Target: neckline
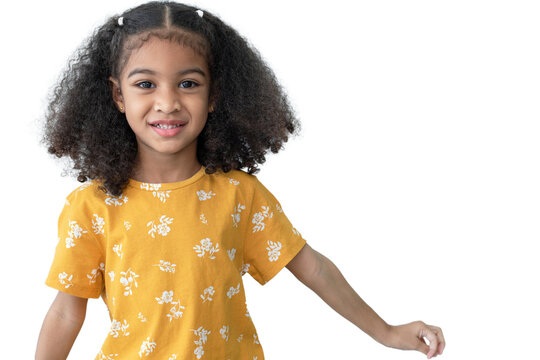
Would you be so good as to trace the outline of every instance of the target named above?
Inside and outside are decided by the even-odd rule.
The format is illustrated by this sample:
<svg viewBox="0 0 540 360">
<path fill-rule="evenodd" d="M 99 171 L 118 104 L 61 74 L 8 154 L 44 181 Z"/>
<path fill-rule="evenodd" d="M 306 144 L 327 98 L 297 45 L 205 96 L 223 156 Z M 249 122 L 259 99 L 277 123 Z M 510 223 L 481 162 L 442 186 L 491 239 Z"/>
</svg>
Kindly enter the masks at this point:
<svg viewBox="0 0 540 360">
<path fill-rule="evenodd" d="M 160 191 L 171 190 L 185 187 L 194 183 L 202 178 L 206 174 L 204 164 L 194 175 L 187 179 L 178 182 L 164 183 L 147 183 L 138 181 L 130 178 L 128 184 L 128 186 L 141 190 L 152 191 Z"/>
</svg>

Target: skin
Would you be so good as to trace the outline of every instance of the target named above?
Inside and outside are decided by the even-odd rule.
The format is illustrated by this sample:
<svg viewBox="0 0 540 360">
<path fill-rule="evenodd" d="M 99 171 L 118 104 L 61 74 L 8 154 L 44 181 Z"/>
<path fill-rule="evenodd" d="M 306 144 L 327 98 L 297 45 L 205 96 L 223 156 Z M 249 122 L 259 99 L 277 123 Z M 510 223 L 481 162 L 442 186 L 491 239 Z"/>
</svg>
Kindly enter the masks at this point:
<svg viewBox="0 0 540 360">
<path fill-rule="evenodd" d="M 205 58 L 189 47 L 185 47 L 173 41 L 152 37 L 140 47 L 133 51 L 118 80 L 111 77 L 113 98 L 120 111 L 125 113 L 128 124 L 136 135 L 138 150 L 134 179 L 142 182 L 158 183 L 177 182 L 188 178 L 198 171 L 201 166 L 196 157 L 197 137 L 205 126 L 208 114 L 212 109 L 209 99 L 210 87 L 210 72 Z M 188 121 L 182 131 L 174 137 L 163 137 L 157 133 L 149 123 L 157 120 L 175 120 Z"/>
<path fill-rule="evenodd" d="M 40 360 L 53 360 L 66 359 L 79 332 L 84 322 L 86 313 L 88 299 L 82 298 L 58 291 L 57 295 L 50 308 L 44 320 L 39 337 L 36 350 L 35 359 Z"/>
<path fill-rule="evenodd" d="M 442 330 L 438 327 L 426 324 L 421 321 L 417 321 L 403 325 L 393 326 L 388 324 L 381 318 L 367 305 L 347 282 L 335 264 L 323 255 L 306 244 L 303 248 L 286 266 L 298 279 L 314 292 L 333 309 L 381 344 L 393 348 L 404 350 L 416 350 L 426 354 L 428 359 L 442 354 L 445 347 L 445 340 Z M 429 346 L 425 342 L 424 338 L 428 338 Z"/>
<path fill-rule="evenodd" d="M 113 98 L 120 112 L 125 112 L 126 120 L 137 138 L 138 150 L 134 179 L 142 182 L 155 183 L 178 182 L 193 176 L 202 167 L 196 158 L 197 138 L 206 123 L 208 112 L 212 111 L 213 105 L 209 99 L 211 80 L 206 60 L 192 49 L 171 41 L 157 38 L 152 38 L 132 53 L 119 78 L 110 78 Z M 387 324 L 363 301 L 347 282 L 337 267 L 327 258 L 307 245 L 286 266 L 300 281 L 312 290 L 333 309 L 376 340 L 386 346 L 406 350 L 416 350 L 426 354 L 429 359 L 442 353 L 446 343 L 441 328 L 418 321 L 403 325 L 393 326 Z M 84 321 L 86 311 L 87 299 L 79 298 L 59 291 L 43 323 L 36 352 L 36 359 L 66 359 Z M 181 133 L 171 137 L 160 136 L 149 123 L 157 120 L 179 120 L 187 122 Z M 429 339 L 429 346 L 425 343 L 424 338 Z"/>
</svg>

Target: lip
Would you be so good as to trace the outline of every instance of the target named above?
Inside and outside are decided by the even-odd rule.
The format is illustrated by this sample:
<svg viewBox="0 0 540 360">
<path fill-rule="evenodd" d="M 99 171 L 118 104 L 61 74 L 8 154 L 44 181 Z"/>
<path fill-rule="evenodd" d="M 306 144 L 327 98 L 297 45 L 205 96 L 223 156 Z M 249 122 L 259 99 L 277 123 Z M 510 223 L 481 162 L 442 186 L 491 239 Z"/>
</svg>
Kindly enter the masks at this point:
<svg viewBox="0 0 540 360">
<path fill-rule="evenodd" d="M 165 125 L 169 125 L 167 126 L 174 125 L 184 125 L 188 122 L 174 119 L 169 120 L 163 119 L 158 119 L 160 120 L 156 120 L 149 122 L 149 125 L 158 125 L 156 124 Z"/>
<path fill-rule="evenodd" d="M 148 123 L 155 132 L 159 135 L 163 137 L 171 137 L 175 136 L 181 132 L 184 128 L 187 123 L 186 121 L 176 120 L 156 120 Z M 175 126 L 175 127 L 168 129 L 156 127 L 156 125 Z"/>
</svg>

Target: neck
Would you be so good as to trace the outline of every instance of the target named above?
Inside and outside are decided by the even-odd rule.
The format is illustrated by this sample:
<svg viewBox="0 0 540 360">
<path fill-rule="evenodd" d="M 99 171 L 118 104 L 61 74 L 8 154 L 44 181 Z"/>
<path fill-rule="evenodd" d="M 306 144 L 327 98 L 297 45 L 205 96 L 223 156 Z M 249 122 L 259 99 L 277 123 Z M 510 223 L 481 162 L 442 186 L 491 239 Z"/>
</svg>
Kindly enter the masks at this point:
<svg viewBox="0 0 540 360">
<path fill-rule="evenodd" d="M 154 156 L 149 156 L 144 152 L 139 152 L 137 155 L 136 165 L 133 177 L 134 180 L 149 183 L 170 183 L 183 181 L 191 177 L 200 170 L 201 165 L 197 159 L 196 153 L 189 156 L 168 155 Z"/>
</svg>

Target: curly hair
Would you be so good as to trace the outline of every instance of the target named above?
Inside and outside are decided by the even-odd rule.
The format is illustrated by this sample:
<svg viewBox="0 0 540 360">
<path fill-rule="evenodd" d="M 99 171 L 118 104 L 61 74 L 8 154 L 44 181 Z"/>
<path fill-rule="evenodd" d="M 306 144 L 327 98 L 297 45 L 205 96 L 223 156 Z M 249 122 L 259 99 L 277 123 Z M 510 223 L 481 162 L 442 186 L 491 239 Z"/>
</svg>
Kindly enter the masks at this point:
<svg viewBox="0 0 540 360">
<path fill-rule="evenodd" d="M 249 175 L 258 172 L 257 164 L 263 164 L 268 150 L 275 153 L 281 150 L 289 135 L 298 133 L 300 125 L 284 91 L 273 73 L 256 50 L 235 30 L 207 11 L 201 17 L 196 8 L 173 2 L 153 1 L 128 10 L 119 16 L 111 17 L 91 35 L 75 53 L 51 93 L 46 115 L 43 140 L 50 153 L 60 157 L 67 156 L 72 160 L 71 168 L 79 181 L 99 180 L 103 191 L 119 196 L 133 174 L 137 151 L 137 140 L 123 113 L 119 112 L 113 101 L 109 77 L 118 77 L 126 63 L 131 51 L 140 46 L 151 36 L 161 36 L 165 33 L 172 38 L 180 31 L 192 35 L 179 39 L 206 57 L 212 79 L 210 97 L 214 101 L 215 110 L 208 114 L 206 125 L 198 137 L 197 158 L 209 175 L 220 169 L 225 172 L 246 168 Z"/>
</svg>

